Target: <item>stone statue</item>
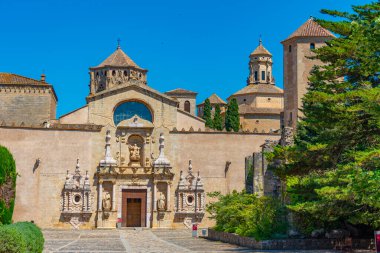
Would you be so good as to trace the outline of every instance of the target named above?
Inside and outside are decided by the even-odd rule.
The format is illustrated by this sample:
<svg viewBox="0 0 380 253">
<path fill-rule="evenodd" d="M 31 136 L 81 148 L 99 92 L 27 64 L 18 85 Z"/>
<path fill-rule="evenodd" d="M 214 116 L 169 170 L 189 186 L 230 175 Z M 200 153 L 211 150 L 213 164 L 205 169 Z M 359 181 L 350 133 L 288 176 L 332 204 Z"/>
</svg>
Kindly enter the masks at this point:
<svg viewBox="0 0 380 253">
<path fill-rule="evenodd" d="M 158 211 L 164 211 L 165 209 L 166 204 L 165 203 L 165 197 L 163 193 L 160 193 L 160 196 L 158 200 L 157 201 L 157 207 Z"/>
<path fill-rule="evenodd" d="M 110 211 L 111 209 L 111 204 L 112 206 L 110 193 L 107 192 L 107 194 L 106 192 L 102 201 L 103 212 L 104 211 Z"/>
<path fill-rule="evenodd" d="M 135 145 L 128 145 L 130 154 L 130 160 L 133 161 L 139 161 L 140 159 L 140 150 L 141 148 L 136 145 L 138 144 L 133 144 Z"/>
</svg>

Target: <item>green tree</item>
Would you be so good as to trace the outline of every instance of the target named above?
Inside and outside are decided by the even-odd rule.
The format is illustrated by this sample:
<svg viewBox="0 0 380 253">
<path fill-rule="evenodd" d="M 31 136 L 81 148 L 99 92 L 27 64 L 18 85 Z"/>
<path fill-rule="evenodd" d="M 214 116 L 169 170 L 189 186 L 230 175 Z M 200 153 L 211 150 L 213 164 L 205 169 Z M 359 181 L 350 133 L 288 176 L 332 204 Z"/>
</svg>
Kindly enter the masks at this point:
<svg viewBox="0 0 380 253">
<path fill-rule="evenodd" d="M 223 118 L 222 118 L 220 106 L 217 104 L 215 107 L 215 111 L 213 121 L 213 128 L 219 130 L 219 131 L 223 130 Z"/>
<path fill-rule="evenodd" d="M 229 101 L 226 113 L 225 122 L 225 127 L 228 132 L 232 131 L 238 132 L 240 127 L 239 107 L 238 106 L 236 98 L 233 98 Z"/>
<path fill-rule="evenodd" d="M 210 102 L 211 101 L 207 98 L 204 103 L 204 107 L 203 118 L 206 122 L 205 121 L 205 126 L 211 128 L 213 128 L 213 122 L 211 112 L 212 108 Z"/>
<path fill-rule="evenodd" d="M 379 86 L 380 62 L 380 2 L 360 6 L 353 6 L 353 14 L 338 11 L 322 10 L 322 13 L 342 18 L 338 21 L 317 20 L 316 21 L 339 36 L 328 42 L 326 46 L 316 49 L 314 58 L 323 61 L 324 65 L 314 68 L 311 74 L 309 89 L 303 100 L 303 119 L 298 123 L 294 146 L 288 147 L 276 147 L 274 152 L 269 155 L 269 159 L 279 159 L 283 163 L 275 168 L 277 174 L 286 182 L 288 198 L 290 202 L 288 206 L 293 212 L 299 228 L 304 232 L 308 233 L 317 226 L 323 226 L 328 229 L 358 224 L 369 226 L 375 229 L 380 227 L 380 90 Z"/>
<path fill-rule="evenodd" d="M 10 224 L 12 221 L 12 217 L 14 208 L 15 194 L 16 178 L 17 176 L 15 162 L 12 155 L 6 147 L 0 146 L 0 224 Z"/>
<path fill-rule="evenodd" d="M 234 233 L 244 236 L 248 236 L 253 237 L 257 240 L 262 240 L 276 237 L 280 234 L 285 234 L 287 229 L 284 208 L 277 199 L 268 197 L 258 197 L 253 194 L 248 194 L 244 192 L 239 193 L 234 190 L 231 194 L 223 195 L 217 192 L 209 193 L 209 197 L 217 198 L 217 201 L 209 203 L 206 208 L 212 219 L 216 220 L 216 225 L 214 228 L 219 231 Z"/>
</svg>

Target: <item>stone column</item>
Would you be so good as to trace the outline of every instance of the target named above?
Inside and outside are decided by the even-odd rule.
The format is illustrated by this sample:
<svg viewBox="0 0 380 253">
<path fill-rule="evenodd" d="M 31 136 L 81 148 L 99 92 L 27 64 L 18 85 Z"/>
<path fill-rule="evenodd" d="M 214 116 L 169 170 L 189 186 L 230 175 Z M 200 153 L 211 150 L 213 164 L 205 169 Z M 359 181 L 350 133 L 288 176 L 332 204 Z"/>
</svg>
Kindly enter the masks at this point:
<svg viewBox="0 0 380 253">
<path fill-rule="evenodd" d="M 102 183 L 103 185 L 103 180 L 99 180 L 99 184 L 98 182 L 99 185 L 98 190 L 99 188 L 98 193 L 98 211 L 101 211 L 102 209 L 102 200 L 103 192 L 103 188 Z"/>
<path fill-rule="evenodd" d="M 167 182 L 167 200 L 166 207 L 166 211 L 170 211 L 170 182 Z"/>
<path fill-rule="evenodd" d="M 116 211 L 116 181 L 112 181 L 113 185 L 112 192 L 112 210 L 115 211 Z"/>
<path fill-rule="evenodd" d="M 157 203 L 156 199 L 157 193 L 157 183 L 155 182 L 153 182 L 153 211 L 157 211 Z"/>
</svg>

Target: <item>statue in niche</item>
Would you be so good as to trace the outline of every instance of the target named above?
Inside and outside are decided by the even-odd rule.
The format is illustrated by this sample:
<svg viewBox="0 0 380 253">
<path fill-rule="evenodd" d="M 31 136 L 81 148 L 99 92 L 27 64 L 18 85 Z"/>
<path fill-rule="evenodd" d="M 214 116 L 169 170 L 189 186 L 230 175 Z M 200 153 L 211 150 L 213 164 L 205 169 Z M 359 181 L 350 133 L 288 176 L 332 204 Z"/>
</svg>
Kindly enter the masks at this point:
<svg viewBox="0 0 380 253">
<path fill-rule="evenodd" d="M 158 211 L 165 211 L 165 205 L 166 207 L 165 201 L 165 197 L 163 193 L 160 193 L 160 196 L 158 200 L 157 201 L 157 207 Z"/>
<path fill-rule="evenodd" d="M 128 145 L 129 150 L 130 154 L 130 158 L 131 162 L 135 162 L 140 160 L 140 150 L 141 148 L 136 145 L 138 144 L 133 144 L 135 145 Z"/>
<path fill-rule="evenodd" d="M 105 193 L 105 195 L 102 201 L 103 212 L 104 211 L 110 211 L 111 209 L 111 204 L 112 206 L 110 193 L 106 192 L 108 193 Z"/>
</svg>

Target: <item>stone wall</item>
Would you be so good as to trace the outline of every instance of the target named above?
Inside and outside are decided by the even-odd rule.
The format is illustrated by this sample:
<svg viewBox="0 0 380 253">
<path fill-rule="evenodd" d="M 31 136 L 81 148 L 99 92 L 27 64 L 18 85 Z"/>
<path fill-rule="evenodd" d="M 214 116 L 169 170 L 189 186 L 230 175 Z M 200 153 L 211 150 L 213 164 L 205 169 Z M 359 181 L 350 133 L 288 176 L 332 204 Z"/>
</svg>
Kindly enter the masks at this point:
<svg viewBox="0 0 380 253">
<path fill-rule="evenodd" d="M 5 122 L 8 124 L 14 123 L 19 125 L 22 121 L 26 124 L 40 124 L 51 119 L 55 119 L 56 105 L 56 101 L 52 89 L 44 86 L 40 87 L 19 87 L 6 85 L 8 86 L 0 86 L 0 122 Z"/>
<path fill-rule="evenodd" d="M 92 183 L 96 167 L 94 163 L 92 149 L 97 137 L 97 131 L 71 130 L 16 128 L 1 128 L 0 129 L 0 145 L 7 147 L 13 155 L 16 162 L 16 168 L 18 175 L 16 189 L 16 198 L 14 214 L 13 218 L 15 222 L 20 221 L 29 221 L 33 220 L 37 225 L 43 228 L 64 227 L 71 228 L 69 224 L 60 222 L 61 217 L 60 206 L 60 198 L 68 169 L 72 174 L 76 165 L 76 159 L 79 158 L 80 168 L 84 174 L 87 169 Z M 94 222 L 89 222 L 87 226 L 94 227 Z M 96 187 L 92 185 L 92 191 L 95 195 Z M 93 214 L 90 220 L 93 220 L 95 215 Z"/>
<path fill-rule="evenodd" d="M 220 241 L 259 250 L 324 250 L 333 249 L 336 244 L 336 240 L 332 239 L 291 239 L 271 240 L 257 241 L 252 238 L 240 236 L 236 234 L 228 233 L 224 232 L 216 231 L 212 229 L 208 229 L 208 234 L 206 238 L 207 239 L 216 241 Z M 371 239 L 353 239 L 353 249 L 371 249 Z"/>
</svg>

